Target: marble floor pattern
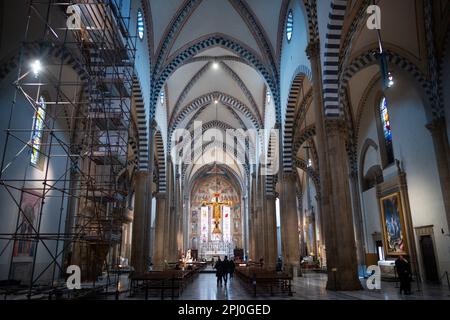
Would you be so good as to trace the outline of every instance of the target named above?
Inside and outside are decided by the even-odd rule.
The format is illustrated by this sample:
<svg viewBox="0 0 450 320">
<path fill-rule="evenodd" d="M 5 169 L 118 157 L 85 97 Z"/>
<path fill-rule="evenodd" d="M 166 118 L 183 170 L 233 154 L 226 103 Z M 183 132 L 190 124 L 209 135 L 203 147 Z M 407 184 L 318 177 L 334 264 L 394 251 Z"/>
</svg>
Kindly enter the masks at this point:
<svg viewBox="0 0 450 320">
<path fill-rule="evenodd" d="M 342 291 L 338 292 L 328 291 L 325 289 L 327 278 L 326 274 L 310 273 L 294 279 L 292 285 L 293 296 L 279 295 L 272 296 L 268 293 L 256 297 L 241 284 L 239 279 L 235 278 L 228 282 L 227 286 L 217 286 L 215 274 L 211 273 L 202 273 L 191 283 L 187 287 L 182 294 L 177 300 L 450 300 L 450 289 L 445 285 L 440 286 L 422 285 L 419 289 L 416 283 L 412 282 L 412 294 L 408 296 L 400 295 L 398 285 L 394 282 L 387 282 L 383 281 L 381 290 L 369 290 L 365 289 L 360 291 Z M 129 297 L 126 292 L 121 294 L 120 299 L 143 299 L 142 296 Z M 160 299 L 160 297 L 153 296 L 148 298 L 152 300 Z M 362 278 L 362 283 L 365 288 L 365 280 Z"/>
</svg>

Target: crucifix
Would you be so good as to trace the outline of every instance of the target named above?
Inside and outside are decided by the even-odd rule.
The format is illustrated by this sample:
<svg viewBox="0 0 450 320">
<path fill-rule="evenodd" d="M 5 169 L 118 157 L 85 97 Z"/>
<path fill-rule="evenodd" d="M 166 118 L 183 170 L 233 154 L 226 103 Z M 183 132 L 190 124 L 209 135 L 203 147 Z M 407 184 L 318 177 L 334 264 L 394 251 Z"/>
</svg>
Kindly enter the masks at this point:
<svg viewBox="0 0 450 320">
<path fill-rule="evenodd" d="M 232 202 L 231 201 L 227 201 L 221 202 L 219 200 L 220 193 L 215 193 L 214 196 L 214 201 L 210 202 L 204 201 L 202 202 L 202 206 L 210 206 L 210 204 L 213 208 L 213 217 L 215 226 L 212 232 L 214 234 L 220 234 L 221 232 L 220 228 L 221 214 L 221 207 L 224 205 L 231 206 Z"/>
</svg>

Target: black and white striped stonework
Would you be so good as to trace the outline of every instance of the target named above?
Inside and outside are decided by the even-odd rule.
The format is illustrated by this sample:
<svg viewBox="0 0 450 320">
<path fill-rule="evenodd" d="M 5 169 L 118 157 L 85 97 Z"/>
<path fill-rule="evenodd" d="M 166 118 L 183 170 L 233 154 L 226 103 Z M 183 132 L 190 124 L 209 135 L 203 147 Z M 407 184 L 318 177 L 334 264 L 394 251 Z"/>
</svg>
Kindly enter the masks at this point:
<svg viewBox="0 0 450 320">
<path fill-rule="evenodd" d="M 324 93 L 324 99 L 325 117 L 339 117 L 343 114 L 339 104 L 339 61 L 340 43 L 343 25 L 347 4 L 347 0 L 333 0 L 331 4 L 331 11 L 330 11 L 325 43 L 325 45 L 323 79 L 324 85 L 323 89 Z"/>
<path fill-rule="evenodd" d="M 133 80 L 133 96 L 136 109 L 137 120 L 138 138 L 138 155 L 139 167 L 138 165 L 140 171 L 146 171 L 149 169 L 148 134 L 148 124 L 145 110 L 145 106 L 143 97 L 139 81 L 136 76 Z"/>
<path fill-rule="evenodd" d="M 162 136 L 159 130 L 155 134 L 155 142 L 157 155 L 156 155 L 158 163 L 158 192 L 161 193 L 165 193 L 167 190 L 167 186 L 165 158 L 164 147 Z"/>
<path fill-rule="evenodd" d="M 288 99 L 285 120 L 285 124 L 283 142 L 283 168 L 285 172 L 291 172 L 293 168 L 292 167 L 292 147 L 293 133 L 294 119 L 296 108 L 299 102 L 300 94 L 304 78 L 303 74 L 297 75 L 292 83 L 291 88 Z"/>
</svg>

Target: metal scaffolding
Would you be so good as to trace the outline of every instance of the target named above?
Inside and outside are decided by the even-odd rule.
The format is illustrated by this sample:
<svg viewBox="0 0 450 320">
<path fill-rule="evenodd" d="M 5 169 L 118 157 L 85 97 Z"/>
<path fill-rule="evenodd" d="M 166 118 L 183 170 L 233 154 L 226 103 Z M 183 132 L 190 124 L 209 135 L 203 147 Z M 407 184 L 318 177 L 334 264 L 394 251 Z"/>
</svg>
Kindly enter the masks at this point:
<svg viewBox="0 0 450 320">
<path fill-rule="evenodd" d="M 123 224 L 130 221 L 127 205 L 129 197 L 127 179 L 132 156 L 129 150 L 129 138 L 132 120 L 131 112 L 136 36 L 130 34 L 131 15 L 124 16 L 114 0 L 89 0 L 62 2 L 48 0 L 32 1 L 28 4 L 27 27 L 20 50 L 17 77 L 13 84 L 15 92 L 11 106 L 1 162 L 0 191 L 8 194 L 17 208 L 17 219 L 13 232 L 0 235 L 6 244 L 0 248 L 0 255 L 10 255 L 9 277 L 11 294 L 26 290 L 28 298 L 41 294 L 52 296 L 64 287 L 67 267 L 74 264 L 80 267 L 82 281 L 91 283 L 87 288 L 95 288 L 99 276 L 106 278 L 106 290 L 118 283 Z M 32 259 L 31 272 L 28 283 L 14 283 L 14 264 L 20 257 L 20 251 L 26 251 Z M 20 109 L 34 113 L 33 126 L 28 129 L 13 119 L 15 115 L 22 114 Z M 43 225 L 44 217 L 50 214 L 48 210 L 59 211 L 50 213 L 58 219 L 56 232 L 50 232 Z M 55 16 L 67 17 L 67 8 L 75 8 L 70 19 L 80 19 L 80 28 L 68 29 L 65 20 Z M 40 251 L 51 258 L 47 265 L 37 268 L 37 257 Z M 32 216 L 23 203 L 35 197 L 36 218 Z M 22 171 L 12 170 L 16 163 L 23 163 L 25 156 L 30 162 Z M 60 208 L 48 207 L 49 200 L 54 204 L 57 198 Z M 55 170 L 52 166 L 56 160 L 64 169 Z M 42 281 L 44 273 L 48 279 L 49 271 L 52 275 L 50 281 Z M 40 169 L 40 175 L 30 173 Z M 36 64 L 30 69 L 30 61 Z"/>
</svg>

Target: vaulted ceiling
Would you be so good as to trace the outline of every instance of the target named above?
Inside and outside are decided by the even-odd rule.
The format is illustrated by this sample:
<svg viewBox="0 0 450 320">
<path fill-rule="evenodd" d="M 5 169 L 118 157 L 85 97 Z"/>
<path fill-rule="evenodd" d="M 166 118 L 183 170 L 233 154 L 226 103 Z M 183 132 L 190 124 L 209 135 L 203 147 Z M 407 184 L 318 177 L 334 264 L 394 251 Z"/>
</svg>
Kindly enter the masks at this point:
<svg viewBox="0 0 450 320">
<path fill-rule="evenodd" d="M 249 61 L 242 58 L 234 51 L 219 44 L 205 47 L 197 54 L 188 59 L 175 69 L 165 81 L 164 89 L 169 134 L 176 129 L 192 130 L 195 120 L 213 127 L 217 124 L 223 128 L 248 129 L 263 129 L 267 108 L 276 108 L 271 94 L 267 97 L 268 85 L 266 79 Z M 201 40 L 213 35 L 231 40 L 235 46 L 241 47 L 250 52 L 276 79 L 277 69 L 276 49 L 279 42 L 279 27 L 283 1 L 263 0 L 203 0 L 199 1 L 183 0 L 149 0 L 152 28 L 152 45 L 153 61 L 163 58 L 161 65 L 166 66 L 181 52 Z M 235 164 L 236 171 L 242 174 L 243 169 L 241 164 Z M 202 166 L 191 166 L 193 175 Z"/>
</svg>

